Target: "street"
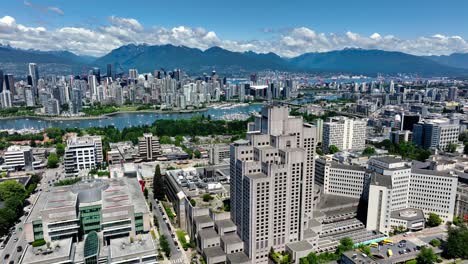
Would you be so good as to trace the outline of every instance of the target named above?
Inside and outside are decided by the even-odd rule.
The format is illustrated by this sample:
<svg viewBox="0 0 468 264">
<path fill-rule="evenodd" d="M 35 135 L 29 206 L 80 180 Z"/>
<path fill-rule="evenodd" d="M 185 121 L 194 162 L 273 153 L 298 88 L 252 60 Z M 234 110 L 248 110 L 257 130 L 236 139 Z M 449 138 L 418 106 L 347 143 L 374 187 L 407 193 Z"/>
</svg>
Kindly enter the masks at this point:
<svg viewBox="0 0 468 264">
<path fill-rule="evenodd" d="M 176 235 L 174 239 L 172 236 L 173 231 L 175 235 L 175 230 L 173 226 L 169 223 L 171 230 L 169 230 L 168 226 L 165 222 L 163 215 L 164 214 L 167 220 L 169 218 L 165 214 L 164 209 L 162 209 L 163 213 L 161 213 L 160 209 L 163 205 L 155 201 L 150 191 L 149 199 L 151 202 L 153 208 L 152 209 L 153 214 L 157 219 L 159 223 L 159 231 L 160 235 L 164 235 L 167 239 L 170 246 L 171 252 L 170 263 L 190 263 L 186 256 L 182 247 L 178 241 Z M 178 243 L 177 247 L 174 243 Z M 179 247 L 179 250 L 176 248 Z"/>
<path fill-rule="evenodd" d="M 6 245 L 4 249 L 0 249 L 0 257 L 1 263 L 7 263 L 5 264 L 15 263 L 19 263 L 19 260 L 22 254 L 26 249 L 28 245 L 25 239 L 23 231 L 23 227 L 27 217 L 23 215 L 19 220 L 21 221 L 14 226 L 14 231 L 10 233 L 12 234 Z M 32 194 L 27 200 L 31 203 L 27 207 L 30 211 L 34 205 L 39 194 L 42 192 L 48 191 L 54 184 L 56 182 L 63 179 L 63 168 L 61 164 L 58 168 L 52 169 L 46 169 L 42 174 L 42 178 L 40 183 L 36 189 L 36 192 Z M 18 245 L 22 247 L 20 252 L 17 252 Z M 37 172 L 40 174 L 42 172 Z"/>
</svg>

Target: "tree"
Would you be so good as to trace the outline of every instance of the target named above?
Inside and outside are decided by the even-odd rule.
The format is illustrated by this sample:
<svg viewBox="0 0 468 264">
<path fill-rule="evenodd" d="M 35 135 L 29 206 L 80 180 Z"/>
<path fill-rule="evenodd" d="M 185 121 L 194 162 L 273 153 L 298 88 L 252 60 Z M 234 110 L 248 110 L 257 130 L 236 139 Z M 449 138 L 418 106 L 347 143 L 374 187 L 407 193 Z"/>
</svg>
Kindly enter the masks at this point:
<svg viewBox="0 0 468 264">
<path fill-rule="evenodd" d="M 441 245 L 441 241 L 438 239 L 433 239 L 428 243 L 434 247 L 440 247 Z"/>
<path fill-rule="evenodd" d="M 202 200 L 205 202 L 209 202 L 214 199 L 210 194 L 206 193 L 204 195 L 203 193 Z"/>
<path fill-rule="evenodd" d="M 190 199 L 190 203 L 194 208 L 196 205 L 196 200 L 192 199 Z"/>
<path fill-rule="evenodd" d="M 457 145 L 453 143 L 451 143 L 446 147 L 446 151 L 450 153 L 455 153 L 457 148 Z"/>
<path fill-rule="evenodd" d="M 59 157 L 54 153 L 50 153 L 48 157 L 47 163 L 47 167 L 50 168 L 57 168 L 59 163 Z"/>
<path fill-rule="evenodd" d="M 468 154 L 468 142 L 465 142 L 464 145 L 464 154 Z"/>
<path fill-rule="evenodd" d="M 202 158 L 201 157 L 201 153 L 197 148 L 194 152 L 194 157 L 198 159 Z"/>
<path fill-rule="evenodd" d="M 341 255 L 341 253 L 342 253 L 349 250 L 353 249 L 354 242 L 353 241 L 350 237 L 345 237 L 340 240 L 340 245 L 337 247 L 336 254 Z"/>
<path fill-rule="evenodd" d="M 6 201 L 10 199 L 24 200 L 25 198 L 26 191 L 23 185 L 18 182 L 14 180 L 8 180 L 1 183 L 0 184 L 0 200 L 5 201 Z"/>
<path fill-rule="evenodd" d="M 160 237 L 160 246 L 162 250 L 165 254 L 167 258 L 170 258 L 171 253 L 171 249 L 168 242 L 166 237 L 163 235 L 161 236 Z"/>
<path fill-rule="evenodd" d="M 156 165 L 155 172 L 153 179 L 153 190 L 154 198 L 159 200 L 163 200 L 165 196 L 165 185 L 163 177 L 161 173 L 160 166 L 158 165 L 160 164 Z"/>
<path fill-rule="evenodd" d="M 424 247 L 422 247 L 420 252 L 417 257 L 416 260 L 418 264 L 432 264 L 436 262 L 438 258 L 437 259 L 437 255 L 433 252 L 432 248 Z"/>
<path fill-rule="evenodd" d="M 367 156 L 371 156 L 375 154 L 376 152 L 374 148 L 372 147 L 367 147 L 363 150 L 362 155 Z"/>
<path fill-rule="evenodd" d="M 338 147 L 334 145 L 330 145 L 329 148 L 329 153 L 332 154 L 336 153 L 340 151 Z"/>
<path fill-rule="evenodd" d="M 56 152 L 58 156 L 63 156 L 65 151 L 65 145 L 61 143 L 57 143 L 56 146 Z"/>
<path fill-rule="evenodd" d="M 457 226 L 459 226 L 463 225 L 463 219 L 461 217 L 455 216 L 453 218 L 453 224 Z"/>
<path fill-rule="evenodd" d="M 468 259 L 468 248 L 465 243 L 468 241 L 468 228 L 466 224 L 463 224 L 459 227 L 450 227 L 448 231 L 448 235 L 447 240 L 444 246 L 444 255 L 448 258 L 457 258 Z"/>
<path fill-rule="evenodd" d="M 426 223 L 429 227 L 434 227 L 438 226 L 442 223 L 442 219 L 435 213 L 430 213 L 428 219 Z"/>
</svg>

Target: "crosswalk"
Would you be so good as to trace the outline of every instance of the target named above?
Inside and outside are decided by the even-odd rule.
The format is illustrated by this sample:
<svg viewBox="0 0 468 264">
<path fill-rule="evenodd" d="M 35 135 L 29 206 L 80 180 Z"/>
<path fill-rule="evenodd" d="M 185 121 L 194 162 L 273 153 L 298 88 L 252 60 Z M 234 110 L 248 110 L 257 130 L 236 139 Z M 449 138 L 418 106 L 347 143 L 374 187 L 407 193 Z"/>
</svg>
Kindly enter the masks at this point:
<svg viewBox="0 0 468 264">
<path fill-rule="evenodd" d="M 184 263 L 184 259 L 183 258 L 180 258 L 176 259 L 171 259 L 171 263 L 176 264 L 180 263 Z"/>
</svg>

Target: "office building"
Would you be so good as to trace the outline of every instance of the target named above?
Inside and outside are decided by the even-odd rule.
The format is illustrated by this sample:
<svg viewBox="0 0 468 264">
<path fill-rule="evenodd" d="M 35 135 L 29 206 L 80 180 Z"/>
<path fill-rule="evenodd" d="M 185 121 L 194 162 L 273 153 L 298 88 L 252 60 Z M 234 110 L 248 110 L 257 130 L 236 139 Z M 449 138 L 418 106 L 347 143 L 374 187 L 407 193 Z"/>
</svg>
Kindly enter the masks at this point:
<svg viewBox="0 0 468 264">
<path fill-rule="evenodd" d="M 29 63 L 29 75 L 31 78 L 31 85 L 33 89 L 33 93 L 35 97 L 36 95 L 37 97 L 39 89 L 38 88 L 38 81 L 40 77 L 39 76 L 38 66 L 34 63 Z"/>
<path fill-rule="evenodd" d="M 60 105 L 58 100 L 53 98 L 52 98 L 48 100 L 46 105 L 45 108 L 45 113 L 49 115 L 59 115 L 60 113 Z"/>
<path fill-rule="evenodd" d="M 71 109 L 73 114 L 78 114 L 81 112 L 82 108 L 82 91 L 79 89 L 75 88 L 72 90 L 72 94 Z"/>
<path fill-rule="evenodd" d="M 89 92 L 90 90 L 92 100 L 95 101 L 99 102 L 103 99 L 100 96 L 100 94 L 98 88 L 98 81 L 96 76 L 94 75 L 90 75 L 88 76 L 88 80 Z"/>
<path fill-rule="evenodd" d="M 323 141 L 323 131 L 324 121 L 321 119 L 316 119 L 314 122 L 314 124 L 317 128 L 317 143 L 322 143 Z"/>
<path fill-rule="evenodd" d="M 12 96 L 10 90 L 4 89 L 3 88 L 3 92 L 0 93 L 0 104 L 1 108 L 7 109 L 5 108 L 11 108 L 12 106 Z"/>
<path fill-rule="evenodd" d="M 468 184 L 463 183 L 459 183 L 457 187 L 456 202 L 455 211 L 455 215 L 463 219 L 465 219 L 465 221 L 468 221 Z"/>
<path fill-rule="evenodd" d="M 401 116 L 401 125 L 400 130 L 404 130 L 413 131 L 414 125 L 418 123 L 421 119 L 420 115 L 418 114 L 414 114 L 402 113 Z"/>
<path fill-rule="evenodd" d="M 320 159 L 316 161 L 316 182 L 318 185 L 323 187 L 323 193 L 354 198 L 360 198 L 363 192 L 366 179 L 366 168 L 356 165 L 348 165 L 336 162 L 330 159 Z"/>
<path fill-rule="evenodd" d="M 35 106 L 35 98 L 33 94 L 33 88 L 30 86 L 26 86 L 24 90 L 24 95 L 26 103 L 26 106 L 30 107 Z"/>
<path fill-rule="evenodd" d="M 34 160 L 32 150 L 30 146 L 24 146 L 15 145 L 8 147 L 4 154 L 4 163 L 0 167 L 6 170 L 33 170 L 33 162 Z"/>
<path fill-rule="evenodd" d="M 145 133 L 142 137 L 138 138 L 139 144 L 138 142 L 139 154 L 140 158 L 144 159 L 145 160 L 155 160 L 159 157 L 161 156 L 161 148 L 159 143 L 159 139 L 151 133 Z"/>
<path fill-rule="evenodd" d="M 96 67 L 95 66 L 92 70 L 92 75 L 96 77 L 96 80 L 98 84 L 101 84 L 101 80 L 100 69 Z"/>
<path fill-rule="evenodd" d="M 136 80 L 138 77 L 138 71 L 135 69 L 129 69 L 129 79 L 131 79 Z"/>
<path fill-rule="evenodd" d="M 455 198 L 458 179 L 456 175 L 450 173 L 412 168 L 410 163 L 400 159 L 392 157 L 379 157 L 370 159 L 368 165 L 369 181 L 364 197 L 366 197 L 368 205 L 367 218 L 367 228 L 370 230 L 376 230 L 388 234 L 395 227 L 402 225 L 409 224 L 404 226 L 411 230 L 419 230 L 424 228 L 424 218 L 427 219 L 430 213 L 435 213 L 440 216 L 444 222 L 452 221 L 455 207 Z"/>
<path fill-rule="evenodd" d="M 356 151 L 363 150 L 365 147 L 366 132 L 367 120 L 362 120 L 352 119 L 345 117 L 331 117 L 328 122 L 323 123 L 323 148 L 325 152 L 328 152 L 331 145 L 337 146 L 339 150 L 344 151 Z"/>
<path fill-rule="evenodd" d="M 249 124 L 247 139 L 234 142 L 231 146 L 230 177 L 231 203 L 231 217 L 237 228 L 237 232 L 244 243 L 245 252 L 250 259 L 252 263 L 268 263 L 268 256 L 271 249 L 278 251 L 284 251 L 288 243 L 300 241 L 307 238 L 306 233 L 306 221 L 312 217 L 313 205 L 314 173 L 314 154 L 316 143 L 316 128 L 309 124 L 304 123 L 302 117 L 292 117 L 288 115 L 289 111 L 287 107 L 270 105 L 263 108 L 260 115 L 255 116 L 255 122 Z"/>
<path fill-rule="evenodd" d="M 210 164 L 216 165 L 217 164 L 223 163 L 225 160 L 229 160 L 230 156 L 230 146 L 226 144 L 214 144 L 209 150 L 209 156 Z"/>
<path fill-rule="evenodd" d="M 447 101 L 456 101 L 457 99 L 458 92 L 458 88 L 456 87 L 450 87 L 448 91 L 448 94 Z"/>
<path fill-rule="evenodd" d="M 403 142 L 412 142 L 412 137 L 413 133 L 411 131 L 407 130 L 397 130 L 399 131 L 394 131 L 390 132 L 390 141 L 394 144 L 399 144 Z"/>
<path fill-rule="evenodd" d="M 107 64 L 107 74 L 106 74 L 108 78 L 114 78 L 113 74 L 112 73 L 112 64 Z"/>
<path fill-rule="evenodd" d="M 426 149 L 436 149 L 445 150 L 449 144 L 456 143 L 458 142 L 458 138 L 460 131 L 459 122 L 458 120 L 440 119 L 426 119 L 414 125 L 413 134 L 413 142 L 417 145 L 422 147 Z"/>
<path fill-rule="evenodd" d="M 83 137 L 73 137 L 67 141 L 67 145 L 64 156 L 64 167 L 66 176 L 70 177 L 77 176 L 80 171 L 86 169 L 91 169 L 95 167 L 97 163 L 103 162 L 102 143 L 100 136 L 85 136 Z"/>
</svg>

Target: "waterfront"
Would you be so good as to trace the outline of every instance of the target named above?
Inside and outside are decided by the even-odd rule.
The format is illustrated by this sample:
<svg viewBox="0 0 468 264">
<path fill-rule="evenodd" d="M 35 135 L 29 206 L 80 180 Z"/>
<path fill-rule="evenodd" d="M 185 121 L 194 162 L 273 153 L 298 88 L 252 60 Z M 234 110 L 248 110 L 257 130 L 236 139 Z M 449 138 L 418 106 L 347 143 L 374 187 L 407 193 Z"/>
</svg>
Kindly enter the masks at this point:
<svg viewBox="0 0 468 264">
<path fill-rule="evenodd" d="M 24 117 L 0 119 L 0 130 L 7 129 L 12 129 L 16 130 L 27 129 L 41 130 L 48 127 L 69 128 L 81 128 L 98 127 L 113 126 L 121 130 L 126 127 L 130 127 L 146 125 L 150 125 L 155 121 L 159 119 L 188 119 L 195 116 L 203 115 L 206 117 L 210 116 L 213 119 L 229 119 L 226 117 L 249 115 L 254 112 L 259 112 L 263 104 L 243 104 L 241 105 L 229 106 L 218 108 L 214 107 L 210 107 L 205 110 L 190 112 L 149 112 L 145 111 L 135 112 L 127 112 L 111 114 L 100 117 L 94 117 L 65 120 L 61 119 L 54 120 L 52 119 L 44 119 L 33 117 Z M 290 100 L 290 103 L 297 104 L 304 104 L 311 103 L 318 99 L 333 100 L 338 99 L 340 95 L 317 95 L 312 92 L 306 92 L 303 98 Z"/>
<path fill-rule="evenodd" d="M 244 114 L 248 115 L 252 112 L 256 112 L 260 111 L 262 104 L 254 104 L 248 105 L 238 106 L 234 108 L 229 108 L 225 109 L 221 108 L 208 108 L 207 110 L 198 112 L 176 113 L 135 112 L 119 113 L 100 118 L 72 120 L 43 120 L 36 118 L 21 118 L 0 120 L 0 129 L 13 129 L 17 130 L 24 129 L 34 129 L 38 130 L 50 127 L 69 128 L 82 128 L 97 127 L 114 126 L 120 130 L 126 127 L 131 127 L 152 124 L 155 120 L 162 119 L 187 119 L 199 115 L 209 116 L 213 119 L 220 119 L 227 115 L 238 114 Z"/>
</svg>

